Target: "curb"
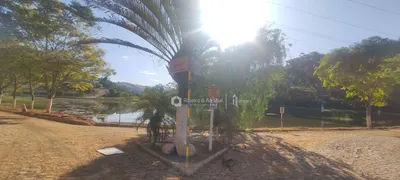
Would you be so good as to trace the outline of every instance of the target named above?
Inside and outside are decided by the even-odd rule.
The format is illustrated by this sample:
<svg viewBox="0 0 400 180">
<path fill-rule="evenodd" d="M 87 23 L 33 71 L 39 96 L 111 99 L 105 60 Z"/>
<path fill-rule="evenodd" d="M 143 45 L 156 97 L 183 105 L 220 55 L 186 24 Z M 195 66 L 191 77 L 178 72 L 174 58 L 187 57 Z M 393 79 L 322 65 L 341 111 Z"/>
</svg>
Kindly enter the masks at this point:
<svg viewBox="0 0 400 180">
<path fill-rule="evenodd" d="M 178 169 L 182 174 L 186 176 L 190 176 L 192 175 L 198 170 L 202 167 L 222 154 L 227 151 L 230 147 L 226 147 L 220 150 L 211 156 L 203 160 L 188 167 L 184 167 L 186 166 L 182 163 L 173 162 L 160 155 L 154 151 L 142 145 L 140 142 L 136 141 L 136 144 L 145 151 L 150 154 L 161 160 L 161 161 Z"/>
</svg>

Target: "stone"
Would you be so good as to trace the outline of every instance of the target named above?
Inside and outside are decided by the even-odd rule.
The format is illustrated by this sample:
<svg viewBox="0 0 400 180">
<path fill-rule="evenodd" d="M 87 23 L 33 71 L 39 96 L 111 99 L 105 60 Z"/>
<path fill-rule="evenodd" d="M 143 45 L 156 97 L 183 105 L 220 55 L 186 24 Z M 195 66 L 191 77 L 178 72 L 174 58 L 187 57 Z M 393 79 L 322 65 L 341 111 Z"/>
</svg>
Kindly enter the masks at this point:
<svg viewBox="0 0 400 180">
<path fill-rule="evenodd" d="M 22 112 L 24 113 L 28 112 L 28 111 L 25 104 L 24 104 L 22 108 Z"/>
<path fill-rule="evenodd" d="M 163 145 L 162 148 L 162 152 L 166 154 L 170 154 L 174 151 L 175 147 L 176 146 L 172 143 L 167 143 Z"/>
<path fill-rule="evenodd" d="M 175 146 L 177 147 L 176 149 L 179 156 L 186 156 L 186 145 L 183 143 L 176 143 Z M 196 154 L 196 150 L 194 146 L 194 145 L 189 143 L 189 156 L 192 156 Z"/>
</svg>

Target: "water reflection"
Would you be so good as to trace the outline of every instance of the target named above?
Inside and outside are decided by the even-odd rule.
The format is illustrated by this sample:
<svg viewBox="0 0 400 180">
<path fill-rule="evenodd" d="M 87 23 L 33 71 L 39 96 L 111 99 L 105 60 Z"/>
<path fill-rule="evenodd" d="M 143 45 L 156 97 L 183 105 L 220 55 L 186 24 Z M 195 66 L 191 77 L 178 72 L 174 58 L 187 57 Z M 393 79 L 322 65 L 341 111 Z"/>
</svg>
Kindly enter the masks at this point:
<svg viewBox="0 0 400 180">
<path fill-rule="evenodd" d="M 128 122 L 133 123 L 131 122 L 136 122 L 136 119 L 142 114 L 137 112 L 127 113 L 120 113 L 115 112 L 114 114 L 98 114 L 97 116 L 93 116 L 91 117 L 94 121 L 99 122 Z"/>
<path fill-rule="evenodd" d="M 134 112 L 131 106 L 133 104 L 130 102 L 104 102 L 97 100 L 86 100 L 78 99 L 70 100 L 63 99 L 65 100 L 58 99 L 58 101 L 54 103 L 54 109 L 59 112 L 63 112 L 69 114 L 76 114 L 88 116 L 97 122 L 136 122 L 136 120 L 141 114 L 141 112 Z"/>
</svg>

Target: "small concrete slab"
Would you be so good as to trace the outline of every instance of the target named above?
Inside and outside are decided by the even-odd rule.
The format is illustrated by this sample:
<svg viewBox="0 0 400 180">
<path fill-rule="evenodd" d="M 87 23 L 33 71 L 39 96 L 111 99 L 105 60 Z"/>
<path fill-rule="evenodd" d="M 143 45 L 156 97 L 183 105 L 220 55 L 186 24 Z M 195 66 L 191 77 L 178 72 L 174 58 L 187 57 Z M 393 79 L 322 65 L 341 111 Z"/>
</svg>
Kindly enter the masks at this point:
<svg viewBox="0 0 400 180">
<path fill-rule="evenodd" d="M 124 152 L 114 147 L 109 148 L 99 149 L 96 151 L 104 155 L 109 155 L 120 154 L 124 153 Z"/>
</svg>

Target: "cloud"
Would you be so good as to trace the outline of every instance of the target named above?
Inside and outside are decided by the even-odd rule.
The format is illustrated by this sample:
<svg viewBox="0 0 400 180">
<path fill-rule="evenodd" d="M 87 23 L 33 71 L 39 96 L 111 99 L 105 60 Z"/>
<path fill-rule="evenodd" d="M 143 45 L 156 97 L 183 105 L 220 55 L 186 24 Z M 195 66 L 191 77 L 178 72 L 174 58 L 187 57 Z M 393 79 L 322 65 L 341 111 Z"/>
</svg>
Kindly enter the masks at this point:
<svg viewBox="0 0 400 180">
<path fill-rule="evenodd" d="M 160 81 L 156 79 L 150 78 L 151 81 L 159 83 Z"/>
<path fill-rule="evenodd" d="M 122 59 L 127 60 L 129 59 L 129 56 L 122 56 Z"/>
<path fill-rule="evenodd" d="M 148 71 L 141 71 L 140 73 L 148 75 L 157 75 L 157 73 Z"/>
</svg>

